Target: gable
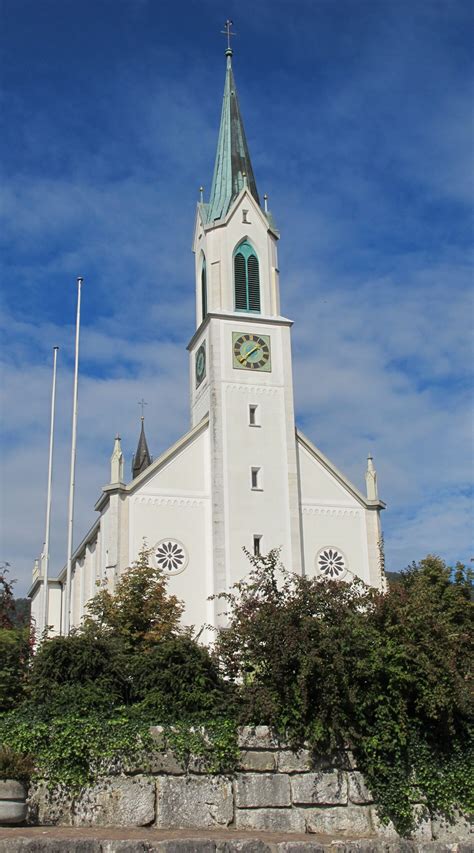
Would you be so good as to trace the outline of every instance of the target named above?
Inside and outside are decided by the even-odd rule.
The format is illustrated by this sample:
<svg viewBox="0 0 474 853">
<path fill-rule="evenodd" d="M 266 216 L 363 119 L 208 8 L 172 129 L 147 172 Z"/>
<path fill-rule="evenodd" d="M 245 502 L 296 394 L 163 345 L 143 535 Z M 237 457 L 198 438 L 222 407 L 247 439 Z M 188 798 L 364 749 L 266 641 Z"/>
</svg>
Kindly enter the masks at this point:
<svg viewBox="0 0 474 853">
<path fill-rule="evenodd" d="M 331 504 L 352 507 L 366 506 L 366 499 L 317 449 L 301 433 L 297 432 L 297 447 L 300 478 L 301 503 Z"/>
<path fill-rule="evenodd" d="M 171 494 L 202 493 L 208 490 L 208 429 L 199 429 L 191 439 L 191 440 L 180 442 L 160 457 L 143 475 L 136 487 L 132 489 L 134 495 L 164 493 Z"/>
</svg>

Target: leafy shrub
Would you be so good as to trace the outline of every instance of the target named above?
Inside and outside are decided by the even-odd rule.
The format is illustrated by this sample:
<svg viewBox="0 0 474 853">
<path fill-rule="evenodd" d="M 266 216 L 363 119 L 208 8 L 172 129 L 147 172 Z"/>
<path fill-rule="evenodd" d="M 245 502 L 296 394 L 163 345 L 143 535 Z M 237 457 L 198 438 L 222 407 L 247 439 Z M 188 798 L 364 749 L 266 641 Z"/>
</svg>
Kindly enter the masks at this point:
<svg viewBox="0 0 474 853">
<path fill-rule="evenodd" d="M 89 616 L 85 621 L 85 629 L 90 632 L 111 632 L 123 638 L 131 645 L 157 642 L 167 637 L 180 633 L 180 618 L 185 606 L 174 596 L 167 593 L 167 579 L 162 571 L 149 564 L 149 550 L 144 546 L 141 550 L 137 560 L 120 576 L 114 593 L 110 593 L 104 585 L 87 606 Z"/>
<path fill-rule="evenodd" d="M 8 710 L 14 707 L 23 697 L 25 691 L 28 668 L 31 652 L 28 628 L 0 628 L 0 711 Z"/>
<path fill-rule="evenodd" d="M 79 688 L 86 689 L 90 697 L 94 692 L 98 700 L 100 693 L 107 695 L 114 704 L 122 704 L 127 701 L 129 692 L 128 657 L 124 646 L 120 639 L 110 636 L 98 636 L 77 633 L 66 636 L 60 636 L 44 641 L 33 659 L 29 681 L 29 694 L 32 700 L 39 705 L 49 705 L 54 702 L 61 704 L 61 695 L 66 699 L 68 692 L 65 688 L 69 686 L 71 698 L 76 690 L 78 700 L 80 696 Z"/>
<path fill-rule="evenodd" d="M 189 636 L 184 635 L 167 639 L 148 648 L 141 654 L 133 657 L 130 666 L 134 700 L 140 702 L 140 711 L 158 722 L 208 718 L 225 710 L 230 714 L 231 688 L 221 679 L 217 666 L 206 648 L 200 645 Z"/>
<path fill-rule="evenodd" d="M 472 610 L 469 574 L 459 565 L 452 583 L 450 570 L 439 558 L 429 557 L 406 572 L 397 586 L 384 596 L 358 582 L 350 584 L 304 578 L 284 572 L 278 562 L 278 552 L 271 552 L 267 557 L 253 558 L 249 580 L 236 585 L 233 592 L 223 596 L 229 606 L 230 628 L 220 631 L 215 650 L 224 671 L 239 692 L 242 722 L 271 724 L 300 746 L 306 740 L 315 748 L 337 749 L 349 744 L 357 753 L 359 764 L 381 806 L 382 817 L 392 819 L 403 835 L 414 826 L 413 802 L 424 799 L 430 811 L 472 807 L 472 782 L 468 772 L 472 711 L 469 666 L 472 655 Z"/>
</svg>

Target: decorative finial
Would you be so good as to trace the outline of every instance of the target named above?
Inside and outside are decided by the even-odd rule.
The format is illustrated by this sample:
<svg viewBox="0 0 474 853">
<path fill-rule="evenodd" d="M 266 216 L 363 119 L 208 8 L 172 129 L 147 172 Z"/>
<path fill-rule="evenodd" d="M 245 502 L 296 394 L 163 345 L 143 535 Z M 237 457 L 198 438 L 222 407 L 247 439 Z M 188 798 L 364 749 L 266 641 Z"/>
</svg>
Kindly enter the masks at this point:
<svg viewBox="0 0 474 853">
<path fill-rule="evenodd" d="M 377 475 L 373 462 L 373 458 L 370 452 L 367 458 L 366 481 L 366 487 L 367 495 L 368 499 L 373 500 L 378 500 Z"/>
<path fill-rule="evenodd" d="M 123 455 L 121 447 L 121 440 L 119 435 L 117 434 L 115 438 L 113 452 L 110 460 L 111 464 L 110 483 L 123 483 L 124 477 L 124 468 Z"/>
<path fill-rule="evenodd" d="M 201 205 L 203 203 L 203 199 L 204 187 L 201 185 L 199 188 L 200 197 L 200 201 Z"/>
<path fill-rule="evenodd" d="M 265 192 L 264 197 L 264 209 L 265 213 L 268 213 L 268 196 Z"/>
<path fill-rule="evenodd" d="M 232 32 L 231 28 L 233 25 L 233 21 L 227 19 L 224 25 L 225 29 L 221 33 L 227 36 L 227 49 L 225 55 L 232 58 L 233 52 L 230 41 L 231 37 L 236 35 L 236 32 Z"/>
<path fill-rule="evenodd" d="M 139 402 L 138 400 L 138 405 L 141 406 L 142 413 L 141 415 L 141 419 L 143 422 L 144 418 L 144 406 L 148 405 L 147 404 L 147 402 L 142 398 Z"/>
<path fill-rule="evenodd" d="M 247 174 L 246 172 L 242 172 L 242 175 L 244 187 L 248 187 Z"/>
</svg>

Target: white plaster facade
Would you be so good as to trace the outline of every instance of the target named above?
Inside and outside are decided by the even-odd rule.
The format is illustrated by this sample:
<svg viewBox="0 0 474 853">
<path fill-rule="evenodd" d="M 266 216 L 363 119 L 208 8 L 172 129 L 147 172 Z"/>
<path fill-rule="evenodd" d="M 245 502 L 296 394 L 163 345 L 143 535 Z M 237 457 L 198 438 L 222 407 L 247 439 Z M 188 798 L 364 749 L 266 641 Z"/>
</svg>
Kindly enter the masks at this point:
<svg viewBox="0 0 474 853">
<path fill-rule="evenodd" d="M 295 426 L 291 341 L 292 321 L 280 315 L 277 231 L 248 189 L 245 179 L 226 216 L 208 223 L 205 204 L 198 205 L 194 238 L 196 290 L 196 331 L 189 344 L 190 431 L 127 485 L 123 481 L 123 459 L 118 438 L 111 458 L 111 479 L 95 506 L 100 516 L 75 552 L 72 566 L 71 625 L 78 625 L 98 581 L 106 581 L 112 590 L 117 578 L 136 558 L 145 538 L 150 547 L 164 540 L 175 542 L 183 550 L 183 563 L 169 575 L 169 591 L 185 602 L 184 623 L 217 625 L 222 605 L 208 597 L 225 590 L 248 573 L 249 564 L 242 547 L 253 550 L 257 536 L 261 553 L 279 546 L 283 565 L 299 574 L 313 576 L 322 572 L 318 560 L 322 550 L 336 552 L 344 570 L 337 577 L 357 576 L 370 585 L 381 588 L 384 582 L 380 556 L 380 511 L 385 505 L 378 499 L 375 470 L 369 458 L 366 496 L 360 493 Z M 250 243 L 259 259 L 260 312 L 236 311 L 234 296 L 234 252 L 244 239 Z M 270 355 L 264 369 L 253 370 L 235 361 L 234 340 L 244 334 L 257 335 L 268 343 Z M 49 584 L 49 623 L 57 634 L 64 624 L 64 589 L 66 569 Z M 36 570 L 31 591 L 33 617 L 41 633 L 42 572 Z M 207 309 L 203 317 L 202 278 L 203 262 L 206 269 Z M 205 358 L 204 374 L 198 382 L 196 368 L 198 353 Z"/>
</svg>

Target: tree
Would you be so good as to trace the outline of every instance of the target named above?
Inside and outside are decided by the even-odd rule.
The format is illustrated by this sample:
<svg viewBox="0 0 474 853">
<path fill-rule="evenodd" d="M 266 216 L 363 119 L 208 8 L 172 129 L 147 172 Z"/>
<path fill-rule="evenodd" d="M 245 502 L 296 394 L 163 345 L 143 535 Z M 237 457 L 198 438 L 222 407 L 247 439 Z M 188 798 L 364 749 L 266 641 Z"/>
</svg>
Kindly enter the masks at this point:
<svg viewBox="0 0 474 853">
<path fill-rule="evenodd" d="M 92 633 L 113 631 L 133 645 L 152 643 L 180 633 L 180 618 L 185 606 L 173 595 L 167 594 L 167 580 L 162 571 L 149 564 L 150 550 L 144 545 L 140 551 L 138 558 L 121 576 L 117 583 L 115 593 L 110 593 L 104 585 L 87 606 L 89 614 L 84 623 L 84 630 Z"/>
<path fill-rule="evenodd" d="M 230 626 L 217 634 L 216 653 L 223 671 L 239 690 L 242 722 L 273 725 L 297 746 L 307 741 L 316 749 L 351 747 L 385 818 L 391 818 L 403 835 L 414 826 L 413 802 L 425 801 L 428 811 L 449 813 L 456 806 L 468 812 L 473 804 L 472 766 L 472 623 L 474 606 L 470 599 L 471 574 L 459 564 L 454 572 L 438 557 L 430 556 L 409 568 L 385 595 L 356 582 L 347 583 L 300 577 L 283 571 L 276 551 L 260 558 L 252 558 L 249 579 L 237 584 L 229 594 L 222 596 L 228 603 Z"/>
<path fill-rule="evenodd" d="M 13 595 L 13 588 L 15 581 L 8 579 L 9 563 L 4 563 L 0 568 L 0 711 L 8 710 L 13 707 L 19 702 L 23 695 L 31 652 L 30 635 L 29 626 L 18 627 L 16 623 L 15 601 Z"/>
</svg>

